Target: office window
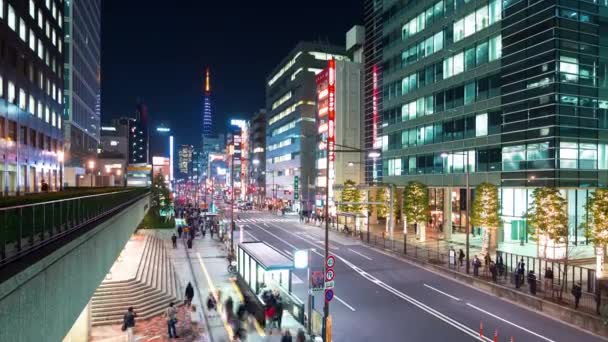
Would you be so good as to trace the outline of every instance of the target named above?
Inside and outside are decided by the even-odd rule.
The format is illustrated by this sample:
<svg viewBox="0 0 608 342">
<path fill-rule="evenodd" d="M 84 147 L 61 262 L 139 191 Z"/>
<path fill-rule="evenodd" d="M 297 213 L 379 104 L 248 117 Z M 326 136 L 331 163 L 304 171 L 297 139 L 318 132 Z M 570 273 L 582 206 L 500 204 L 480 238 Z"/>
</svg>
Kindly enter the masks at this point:
<svg viewBox="0 0 608 342">
<path fill-rule="evenodd" d="M 482 113 L 484 114 L 480 114 L 476 115 L 475 120 L 475 136 L 477 137 L 486 136 L 488 133 L 488 114 L 486 113 Z"/>
<path fill-rule="evenodd" d="M 467 49 L 465 52 L 465 70 L 469 70 L 473 69 L 476 65 L 476 50 L 474 46 L 473 48 Z"/>
<path fill-rule="evenodd" d="M 476 57 L 477 65 L 483 64 L 488 62 L 488 42 L 484 42 L 477 45 L 476 53 Z"/>
<path fill-rule="evenodd" d="M 36 52 L 36 40 L 34 31 L 31 28 L 29 31 L 29 47 L 32 51 Z"/>
<path fill-rule="evenodd" d="M 597 158 L 598 162 L 598 169 L 603 170 L 608 170 L 608 144 L 599 144 L 598 147 L 598 154 Z"/>
<path fill-rule="evenodd" d="M 30 94 L 29 97 L 29 102 L 28 111 L 33 115 L 35 115 L 36 106 L 36 102 L 33 95 Z"/>
<path fill-rule="evenodd" d="M 453 57 L 448 57 L 443 60 L 443 66 L 444 78 L 448 78 L 453 76 Z"/>
<path fill-rule="evenodd" d="M 559 68 L 561 76 L 561 80 L 567 82 L 571 82 L 575 83 L 578 82 L 579 68 L 578 63 L 578 59 L 574 57 L 570 57 L 561 55 L 560 58 Z"/>
<path fill-rule="evenodd" d="M 598 153 L 598 149 L 595 144 L 581 143 L 579 145 L 579 169 L 590 169 L 592 170 L 597 169 Z"/>
<path fill-rule="evenodd" d="M 50 108 L 47 106 L 45 106 L 45 122 L 49 123 L 50 121 Z"/>
<path fill-rule="evenodd" d="M 2 76 L 0 74 L 0 97 L 4 97 L 4 81 Z"/>
<path fill-rule="evenodd" d="M 464 19 L 461 19 L 453 23 L 453 39 L 454 43 L 459 41 L 465 37 L 464 28 Z"/>
<path fill-rule="evenodd" d="M 468 14 L 464 19 L 464 37 L 467 37 L 475 33 L 476 28 L 475 25 L 475 12 Z"/>
<path fill-rule="evenodd" d="M 466 105 L 471 104 L 475 101 L 476 89 L 476 85 L 475 81 L 473 81 L 466 84 L 465 83 L 464 94 L 464 104 Z"/>
<path fill-rule="evenodd" d="M 476 11 L 476 31 L 479 31 L 485 28 L 489 25 L 488 11 L 488 7 L 487 6 L 483 6 Z"/>
<path fill-rule="evenodd" d="M 8 8 L 8 26 L 14 31 L 16 31 L 17 25 L 17 21 L 14 9 L 9 3 Z"/>
<path fill-rule="evenodd" d="M 560 142 L 559 156 L 560 160 L 560 168 L 567 169 L 577 169 L 578 149 L 577 143 L 565 142 Z"/>
<path fill-rule="evenodd" d="M 428 38 L 427 38 L 424 44 L 425 48 L 425 56 L 428 56 L 432 54 L 433 52 L 434 45 L 433 44 L 433 36 L 432 36 Z"/>
<path fill-rule="evenodd" d="M 489 6 L 489 24 L 491 25 L 501 20 L 502 12 L 502 0 L 491 0 Z"/>
<path fill-rule="evenodd" d="M 20 18 L 19 23 L 19 36 L 22 41 L 26 42 L 27 38 L 27 29 L 25 21 L 23 18 Z"/>
<path fill-rule="evenodd" d="M 434 97 L 432 96 L 429 96 L 425 97 L 425 113 L 426 115 L 430 115 L 434 113 Z"/>
<path fill-rule="evenodd" d="M 416 111 L 417 117 L 421 117 L 424 116 L 425 112 L 424 111 L 424 102 L 425 104 L 424 98 L 421 97 L 416 100 Z"/>
<path fill-rule="evenodd" d="M 515 146 L 502 147 L 502 153 L 503 171 L 510 171 L 517 170 L 521 169 L 522 165 L 521 165 L 525 160 L 526 154 L 525 156 L 526 150 L 524 145 L 519 145 Z"/>
<path fill-rule="evenodd" d="M 490 37 L 489 44 L 489 60 L 492 61 L 501 58 L 502 52 L 502 44 L 501 35 L 499 35 L 491 38 Z"/>
<path fill-rule="evenodd" d="M 443 0 L 436 3 L 435 3 L 434 7 L 434 11 L 433 16 L 438 19 L 442 17 L 443 17 L 443 11 L 444 7 Z"/>
<path fill-rule="evenodd" d="M 38 9 L 38 26 L 42 29 L 44 29 L 44 20 L 43 16 L 42 11 L 41 9 Z"/>
<path fill-rule="evenodd" d="M 461 52 L 453 56 L 453 64 L 454 62 L 453 69 L 453 75 L 457 75 L 463 72 L 464 70 L 464 56 L 463 52 Z"/>
<path fill-rule="evenodd" d="M 435 34 L 433 39 L 434 45 L 433 51 L 436 52 L 440 51 L 443 47 L 443 41 L 444 36 L 443 31 L 441 31 Z"/>
<path fill-rule="evenodd" d="M 14 104 L 16 103 L 16 90 L 15 86 L 13 82 L 9 81 L 8 84 L 8 97 L 7 99 L 9 103 Z"/>
<path fill-rule="evenodd" d="M 29 0 L 29 14 L 34 20 L 35 18 L 35 14 L 36 12 L 35 7 L 34 0 Z"/>
<path fill-rule="evenodd" d="M 409 119 L 413 119 L 416 118 L 417 110 L 417 106 L 416 101 L 413 101 L 408 104 L 409 109 L 408 110 L 409 115 Z"/>
<path fill-rule="evenodd" d="M 27 96 L 26 92 L 22 89 L 20 89 L 19 92 L 19 107 L 23 110 L 27 110 Z"/>
<path fill-rule="evenodd" d="M 56 125 L 57 115 L 55 111 L 53 111 L 52 114 L 52 118 L 51 123 L 54 128 Z"/>
<path fill-rule="evenodd" d="M 40 59 L 44 59 L 44 47 L 41 40 L 39 38 L 38 40 L 38 47 L 37 54 Z"/>
</svg>

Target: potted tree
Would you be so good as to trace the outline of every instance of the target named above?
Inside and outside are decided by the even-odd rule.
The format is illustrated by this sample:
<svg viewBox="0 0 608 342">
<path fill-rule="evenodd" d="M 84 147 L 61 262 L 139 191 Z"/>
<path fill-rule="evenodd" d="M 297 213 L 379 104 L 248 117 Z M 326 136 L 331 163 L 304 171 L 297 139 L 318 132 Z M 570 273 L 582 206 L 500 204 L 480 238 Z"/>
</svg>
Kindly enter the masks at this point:
<svg viewBox="0 0 608 342">
<path fill-rule="evenodd" d="M 534 234 L 538 242 L 539 250 L 538 254 L 540 254 L 540 247 L 542 247 L 542 258 L 548 258 L 548 247 L 553 246 L 553 252 L 550 259 L 560 259 L 563 257 L 567 258 L 568 215 L 567 214 L 567 201 L 555 187 L 542 187 L 534 190 L 532 195 L 533 201 L 527 213 L 527 218 L 530 232 Z"/>
<path fill-rule="evenodd" d="M 482 255 L 494 255 L 497 247 L 496 230 L 499 224 L 499 211 L 498 188 L 493 184 L 485 182 L 480 184 L 476 188 L 476 194 L 475 199 L 472 205 L 471 220 L 472 225 L 475 226 L 481 227 L 484 232 L 482 251 Z"/>
<path fill-rule="evenodd" d="M 361 193 L 359 189 L 357 189 L 355 182 L 351 180 L 346 180 L 344 183 L 343 189 L 340 195 L 340 201 L 343 203 L 357 203 L 361 202 Z M 361 210 L 361 204 L 340 204 L 339 208 L 342 212 L 355 214 L 355 219 L 356 221 L 356 216 Z M 347 221 L 345 218 L 345 225 L 347 225 Z"/>
<path fill-rule="evenodd" d="M 585 217 L 585 221 L 582 225 L 585 230 L 585 236 L 594 244 L 597 249 L 601 250 L 601 253 L 597 253 L 599 259 L 606 256 L 606 247 L 608 244 L 608 188 L 600 188 L 591 194 L 585 207 L 586 211 Z M 597 270 L 599 279 L 603 276 L 599 273 L 603 267 L 599 264 L 602 260 L 598 260 L 598 264 L 599 270 Z"/>
<path fill-rule="evenodd" d="M 428 193 L 427 187 L 419 181 L 413 181 L 408 183 L 403 193 L 403 212 L 405 220 L 405 224 L 410 223 L 414 223 L 416 226 L 416 232 L 418 239 L 423 243 L 426 239 L 426 224 L 430 217 Z"/>
</svg>

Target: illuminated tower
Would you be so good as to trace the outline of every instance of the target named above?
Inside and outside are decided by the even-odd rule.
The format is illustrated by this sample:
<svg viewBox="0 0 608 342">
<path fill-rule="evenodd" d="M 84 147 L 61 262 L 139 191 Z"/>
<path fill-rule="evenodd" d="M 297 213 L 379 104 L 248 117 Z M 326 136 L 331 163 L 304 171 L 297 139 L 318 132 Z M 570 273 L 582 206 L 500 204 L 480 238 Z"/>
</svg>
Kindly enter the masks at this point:
<svg viewBox="0 0 608 342">
<path fill-rule="evenodd" d="M 212 133 L 212 123 L 211 100 L 210 77 L 210 72 L 209 68 L 206 69 L 205 84 L 204 106 L 203 109 L 203 138 L 211 137 Z"/>
</svg>

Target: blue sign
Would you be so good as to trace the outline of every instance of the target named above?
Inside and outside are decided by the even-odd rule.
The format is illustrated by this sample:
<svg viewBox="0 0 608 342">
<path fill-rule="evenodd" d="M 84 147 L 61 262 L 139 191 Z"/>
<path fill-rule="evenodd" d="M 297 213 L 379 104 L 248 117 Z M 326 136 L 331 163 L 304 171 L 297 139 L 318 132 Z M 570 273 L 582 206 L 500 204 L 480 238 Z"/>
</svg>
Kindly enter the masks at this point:
<svg viewBox="0 0 608 342">
<path fill-rule="evenodd" d="M 327 289 L 325 292 L 325 301 L 330 303 L 334 296 L 334 292 L 333 289 Z"/>
</svg>

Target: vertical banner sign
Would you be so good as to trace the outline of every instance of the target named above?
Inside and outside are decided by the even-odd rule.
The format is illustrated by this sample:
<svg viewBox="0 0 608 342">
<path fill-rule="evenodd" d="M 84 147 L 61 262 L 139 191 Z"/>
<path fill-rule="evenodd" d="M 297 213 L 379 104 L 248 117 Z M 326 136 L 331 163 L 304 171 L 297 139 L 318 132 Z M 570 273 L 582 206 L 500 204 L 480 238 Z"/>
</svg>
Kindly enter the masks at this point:
<svg viewBox="0 0 608 342">
<path fill-rule="evenodd" d="M 372 101 L 372 116 L 373 148 L 377 149 L 381 147 L 381 142 L 378 138 L 378 120 L 379 116 L 378 111 L 379 111 L 378 106 L 379 95 L 378 80 L 378 69 L 377 65 L 374 65 L 372 74 L 373 78 Z"/>
<path fill-rule="evenodd" d="M 294 190 L 294 200 L 298 200 L 299 198 L 299 176 L 295 175 L 297 176 L 294 176 L 294 186 L 293 184 Z"/>
<path fill-rule="evenodd" d="M 335 153 L 333 152 L 335 149 L 335 59 L 331 59 L 327 62 L 329 63 L 328 86 L 328 153 L 330 162 L 333 162 L 335 159 Z"/>
</svg>

